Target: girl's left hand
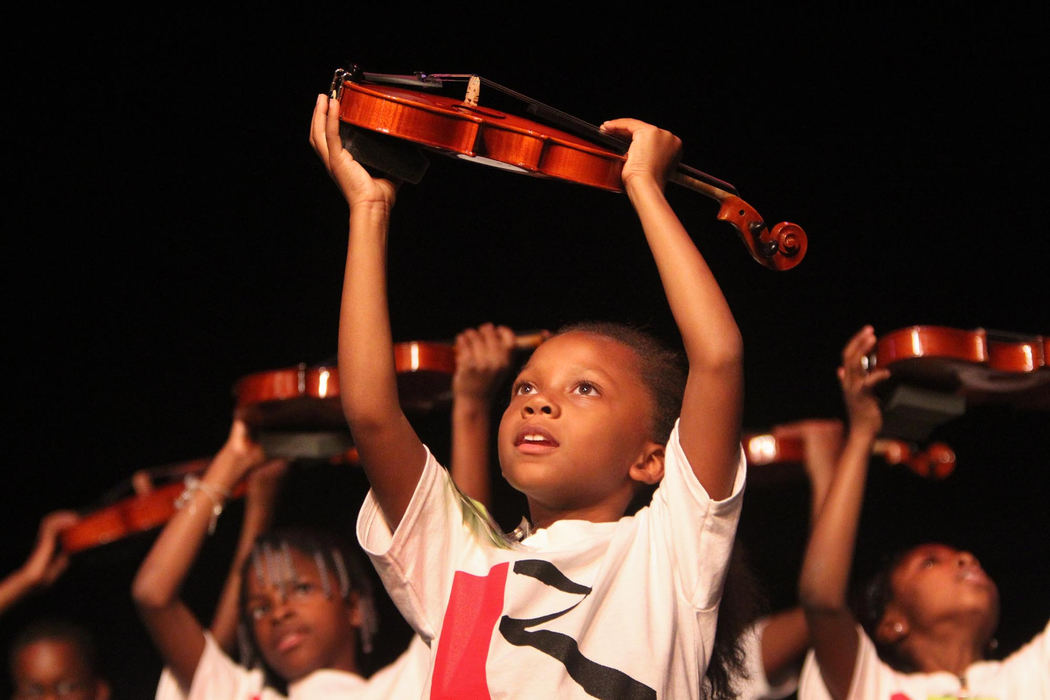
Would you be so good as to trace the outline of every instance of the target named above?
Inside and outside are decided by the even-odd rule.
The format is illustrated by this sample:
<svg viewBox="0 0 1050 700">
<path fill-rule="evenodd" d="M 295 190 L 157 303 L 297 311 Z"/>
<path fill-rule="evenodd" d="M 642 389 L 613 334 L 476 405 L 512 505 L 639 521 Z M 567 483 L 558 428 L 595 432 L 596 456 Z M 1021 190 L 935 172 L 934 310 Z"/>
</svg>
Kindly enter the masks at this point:
<svg viewBox="0 0 1050 700">
<path fill-rule="evenodd" d="M 599 129 L 614 135 L 631 137 L 631 143 L 621 177 L 625 187 L 636 177 L 650 177 L 662 188 L 673 168 L 677 166 L 681 152 L 681 140 L 672 133 L 636 119 L 624 118 L 604 122 Z"/>
</svg>

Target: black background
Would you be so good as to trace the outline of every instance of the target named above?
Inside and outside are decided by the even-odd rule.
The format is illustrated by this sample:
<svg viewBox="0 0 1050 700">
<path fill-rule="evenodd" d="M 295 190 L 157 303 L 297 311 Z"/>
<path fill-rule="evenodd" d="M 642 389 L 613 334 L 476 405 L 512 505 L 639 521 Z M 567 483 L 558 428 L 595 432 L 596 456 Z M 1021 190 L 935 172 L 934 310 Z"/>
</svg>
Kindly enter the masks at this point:
<svg viewBox="0 0 1050 700">
<path fill-rule="evenodd" d="M 754 264 L 706 198 L 677 188 L 668 195 L 720 279 L 746 340 L 746 426 L 758 428 L 803 417 L 842 415 L 834 371 L 842 342 L 865 322 L 884 332 L 916 323 L 1037 333 L 1050 331 L 1046 286 L 1046 12 L 896 9 L 862 14 L 706 12 L 697 19 L 639 8 L 622 17 L 598 8 L 576 18 L 555 7 L 519 8 L 507 22 L 486 18 L 482 9 L 432 6 L 425 13 L 328 11 L 229 15 L 155 7 L 117 16 L 42 12 L 6 26 L 4 159 L 7 405 L 1 572 L 13 571 L 29 552 L 40 516 L 52 509 L 87 506 L 135 469 L 212 454 L 230 425 L 232 383 L 247 373 L 333 357 L 345 243 L 345 206 L 306 143 L 307 125 L 315 96 L 348 59 L 376 72 L 476 72 L 593 122 L 630 115 L 670 128 L 685 141 L 685 161 L 732 182 L 769 221 L 793 220 L 807 229 L 811 249 L 799 269 L 775 274 Z M 585 317 L 640 322 L 673 339 L 673 326 L 635 217 L 623 196 L 436 159 L 423 183 L 400 191 L 391 241 L 391 305 L 396 339 L 448 339 L 464 327 L 490 320 L 521 328 L 551 327 Z M 926 482 L 903 470 L 874 466 L 859 546 L 859 569 L 900 545 L 935 538 L 973 549 L 1002 587 L 1002 647 L 1015 646 L 1044 625 L 1048 615 L 1047 414 L 1005 407 L 976 408 L 936 432 L 958 452 L 958 471 L 943 483 Z M 59 584 L 4 617 L 1 643 L 24 621 L 46 610 L 71 615 L 99 631 L 110 673 L 123 697 L 148 696 L 160 665 L 132 611 L 128 591 L 149 535 L 79 555 Z M 753 485 L 745 509 L 742 533 L 777 605 L 790 605 L 805 533 L 807 487 L 798 478 Z M 294 475 L 281 518 L 310 514 L 348 530 L 363 490 L 360 474 L 321 469 Z M 186 597 L 206 618 L 225 571 L 241 510 L 233 504 L 187 584 Z M 420 431 L 442 451 L 447 414 L 421 420 Z M 382 657 L 405 637 L 389 609 Z M 504 520 L 515 520 L 516 500 L 504 498 Z"/>
</svg>

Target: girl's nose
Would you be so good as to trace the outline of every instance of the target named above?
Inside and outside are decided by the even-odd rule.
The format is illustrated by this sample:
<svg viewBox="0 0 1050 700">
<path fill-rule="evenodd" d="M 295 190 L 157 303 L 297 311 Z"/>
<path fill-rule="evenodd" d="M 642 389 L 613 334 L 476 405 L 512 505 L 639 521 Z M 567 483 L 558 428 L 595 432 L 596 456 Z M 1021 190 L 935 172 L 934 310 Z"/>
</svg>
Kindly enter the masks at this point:
<svg viewBox="0 0 1050 700">
<path fill-rule="evenodd" d="M 539 394 L 535 394 L 528 399 L 522 406 L 522 412 L 524 416 L 532 416 L 537 414 L 555 417 L 560 414 L 557 404 L 549 400 L 543 395 Z"/>
</svg>

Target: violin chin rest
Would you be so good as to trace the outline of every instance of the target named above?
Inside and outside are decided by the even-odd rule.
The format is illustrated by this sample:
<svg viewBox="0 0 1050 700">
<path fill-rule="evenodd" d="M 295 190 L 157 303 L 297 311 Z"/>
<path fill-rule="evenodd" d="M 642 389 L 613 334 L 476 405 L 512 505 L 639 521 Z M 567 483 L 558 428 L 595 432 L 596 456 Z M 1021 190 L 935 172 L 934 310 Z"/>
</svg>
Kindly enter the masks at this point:
<svg viewBox="0 0 1050 700">
<path fill-rule="evenodd" d="M 376 132 L 360 129 L 342 122 L 339 127 L 344 148 L 374 176 L 388 177 L 403 182 L 418 184 L 422 179 L 429 165 L 429 160 L 419 147 L 409 142 Z"/>
</svg>

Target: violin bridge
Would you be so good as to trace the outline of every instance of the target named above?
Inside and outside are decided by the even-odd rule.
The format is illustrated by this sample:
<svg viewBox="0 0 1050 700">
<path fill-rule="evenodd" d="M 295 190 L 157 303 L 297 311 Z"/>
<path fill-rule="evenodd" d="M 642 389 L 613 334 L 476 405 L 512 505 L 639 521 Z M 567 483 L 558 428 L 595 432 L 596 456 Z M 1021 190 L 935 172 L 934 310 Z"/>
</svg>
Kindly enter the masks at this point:
<svg viewBox="0 0 1050 700">
<path fill-rule="evenodd" d="M 472 75 L 469 79 L 465 95 L 463 102 L 464 106 L 471 107 L 477 107 L 479 102 L 481 82 L 480 77 L 476 75 Z"/>
</svg>

